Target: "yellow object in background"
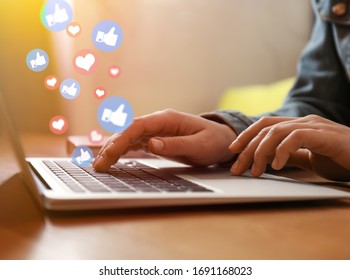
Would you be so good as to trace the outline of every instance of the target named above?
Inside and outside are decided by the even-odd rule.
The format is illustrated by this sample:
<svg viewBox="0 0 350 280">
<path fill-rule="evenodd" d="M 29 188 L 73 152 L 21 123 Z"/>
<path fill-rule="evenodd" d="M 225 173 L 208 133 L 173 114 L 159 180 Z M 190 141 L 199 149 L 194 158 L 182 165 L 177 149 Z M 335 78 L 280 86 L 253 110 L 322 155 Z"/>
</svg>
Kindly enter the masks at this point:
<svg viewBox="0 0 350 280">
<path fill-rule="evenodd" d="M 289 78 L 271 84 L 263 85 L 257 85 L 238 87 L 232 88 L 226 91 L 221 99 L 219 103 L 218 109 L 227 110 L 237 110 L 242 112 L 248 115 L 257 115 L 266 112 L 273 111 L 279 108 L 282 104 L 285 97 L 293 85 L 295 78 Z"/>
</svg>

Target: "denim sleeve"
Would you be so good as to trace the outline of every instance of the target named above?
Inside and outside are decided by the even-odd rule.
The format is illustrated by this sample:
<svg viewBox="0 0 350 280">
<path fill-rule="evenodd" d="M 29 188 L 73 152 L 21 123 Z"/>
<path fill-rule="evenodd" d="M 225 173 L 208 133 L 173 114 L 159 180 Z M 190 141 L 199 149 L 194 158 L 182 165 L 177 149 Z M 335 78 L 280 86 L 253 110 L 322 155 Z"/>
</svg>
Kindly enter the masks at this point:
<svg viewBox="0 0 350 280">
<path fill-rule="evenodd" d="M 250 117 L 236 111 L 216 111 L 215 113 L 203 115 L 204 117 L 215 120 L 219 120 L 230 125 L 238 134 L 262 116 L 285 116 L 300 117 L 311 114 L 315 114 L 349 126 L 350 124 L 350 85 L 348 75 L 344 65 L 344 51 L 347 52 L 349 62 L 350 64 L 350 26 L 342 25 L 340 20 L 331 21 L 323 19 L 319 13 L 326 12 L 325 9 L 331 9 L 331 5 L 333 1 L 321 1 L 313 0 L 313 8 L 315 15 L 315 22 L 310 40 L 303 52 L 300 60 L 298 64 L 298 73 L 296 81 L 285 100 L 281 108 L 274 112 L 269 112 L 260 116 Z M 342 49 L 339 43 L 339 29 L 341 29 L 343 43 L 347 37 L 348 44 L 347 49 Z M 323 5 L 327 2 L 328 6 Z"/>
</svg>

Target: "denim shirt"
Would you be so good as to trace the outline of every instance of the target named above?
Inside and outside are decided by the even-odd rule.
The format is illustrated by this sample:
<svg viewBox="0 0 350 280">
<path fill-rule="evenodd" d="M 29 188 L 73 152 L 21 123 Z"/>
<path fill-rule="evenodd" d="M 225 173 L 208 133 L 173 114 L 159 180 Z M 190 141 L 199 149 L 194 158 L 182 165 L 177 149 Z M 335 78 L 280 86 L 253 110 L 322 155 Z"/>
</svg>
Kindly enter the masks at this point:
<svg viewBox="0 0 350 280">
<path fill-rule="evenodd" d="M 270 112 L 262 115 L 263 116 L 283 116 L 300 117 L 311 114 L 316 114 L 340 123 L 350 126 L 350 10 L 350 5 L 349 0 L 313 0 L 312 4 L 315 15 L 315 21 L 312 32 L 311 38 L 303 51 L 298 66 L 298 72 L 296 81 L 285 100 L 281 108 L 274 112 Z M 233 128 L 237 134 L 241 133 L 246 128 L 262 116 L 252 117 L 237 111 L 216 111 L 215 113 L 207 114 L 203 114 L 203 117 L 227 124 Z"/>
</svg>

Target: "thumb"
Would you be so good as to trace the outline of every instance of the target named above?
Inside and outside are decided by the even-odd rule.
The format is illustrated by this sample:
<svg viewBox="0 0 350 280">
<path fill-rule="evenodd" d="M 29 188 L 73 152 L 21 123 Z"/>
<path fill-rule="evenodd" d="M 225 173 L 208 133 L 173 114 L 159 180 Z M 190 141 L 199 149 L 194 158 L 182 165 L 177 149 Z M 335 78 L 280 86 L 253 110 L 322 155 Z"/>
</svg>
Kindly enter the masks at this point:
<svg viewBox="0 0 350 280">
<path fill-rule="evenodd" d="M 114 32 L 116 28 L 114 27 L 113 27 L 109 30 L 108 34 L 114 34 Z"/>
<path fill-rule="evenodd" d="M 81 156 L 85 155 L 84 154 L 84 151 L 81 147 L 80 152 Z"/>
<path fill-rule="evenodd" d="M 189 155 L 194 150 L 193 147 L 193 141 L 191 141 L 191 137 L 189 136 L 177 136 L 175 137 L 154 137 L 149 140 L 148 145 L 149 149 L 155 154 L 166 156 L 180 156 Z"/>
<path fill-rule="evenodd" d="M 76 84 L 74 83 L 69 87 L 72 89 L 74 89 Z"/>
<path fill-rule="evenodd" d="M 116 113 L 120 113 L 118 114 L 123 113 L 125 106 L 126 105 L 122 104 L 117 108 Z"/>
<path fill-rule="evenodd" d="M 40 53 L 38 51 L 36 54 L 36 59 L 40 59 L 41 57 Z"/>
</svg>

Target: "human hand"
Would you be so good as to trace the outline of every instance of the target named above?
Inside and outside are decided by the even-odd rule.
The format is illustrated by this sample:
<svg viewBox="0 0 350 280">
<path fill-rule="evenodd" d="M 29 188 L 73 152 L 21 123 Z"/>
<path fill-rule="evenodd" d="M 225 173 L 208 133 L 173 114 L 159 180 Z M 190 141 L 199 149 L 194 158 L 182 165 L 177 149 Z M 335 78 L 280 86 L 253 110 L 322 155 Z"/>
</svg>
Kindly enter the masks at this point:
<svg viewBox="0 0 350 280">
<path fill-rule="evenodd" d="M 235 153 L 240 153 L 236 161 L 231 168 L 231 172 L 235 175 L 239 175 L 243 173 L 251 166 L 251 172 L 253 176 L 259 176 L 265 171 L 267 164 L 271 163 L 272 168 L 279 170 L 288 164 L 289 165 L 311 170 L 319 175 L 332 180 L 350 180 L 350 128 L 315 115 L 310 115 L 302 118 L 264 117 L 244 131 L 230 146 L 230 150 Z"/>
<path fill-rule="evenodd" d="M 236 134 L 229 126 L 205 119 L 201 117 L 172 110 L 166 110 L 139 117 L 134 119 L 133 123 L 124 131 L 111 137 L 109 141 L 104 145 L 93 163 L 93 167 L 98 171 L 106 171 L 113 164 L 129 149 L 136 144 L 145 145 L 154 154 L 170 158 L 177 161 L 193 165 L 210 165 L 216 163 L 220 163 L 227 162 L 232 156 L 228 148 L 229 144 L 236 138 Z"/>
</svg>

